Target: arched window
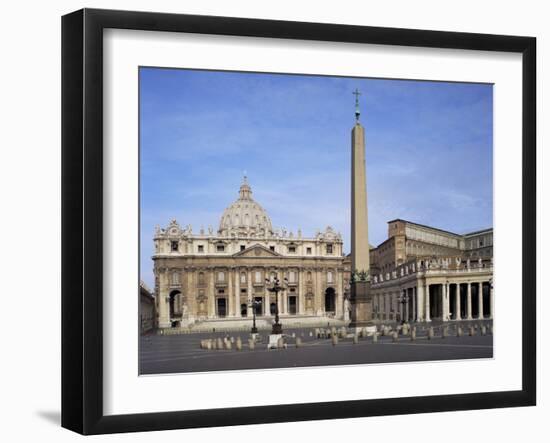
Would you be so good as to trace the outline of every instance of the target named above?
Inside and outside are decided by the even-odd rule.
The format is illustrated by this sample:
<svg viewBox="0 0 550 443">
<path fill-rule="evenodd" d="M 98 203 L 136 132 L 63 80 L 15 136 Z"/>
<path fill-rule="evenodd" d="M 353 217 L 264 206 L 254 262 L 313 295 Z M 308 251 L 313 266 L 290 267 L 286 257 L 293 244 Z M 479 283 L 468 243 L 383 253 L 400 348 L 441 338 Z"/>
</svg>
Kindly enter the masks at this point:
<svg viewBox="0 0 550 443">
<path fill-rule="evenodd" d="M 234 218 L 235 220 L 235 224 L 237 227 L 240 223 L 239 216 L 237 213 Z"/>
<path fill-rule="evenodd" d="M 250 225 L 250 221 L 249 214 L 245 214 L 244 224 L 247 226 L 249 226 Z"/>
</svg>

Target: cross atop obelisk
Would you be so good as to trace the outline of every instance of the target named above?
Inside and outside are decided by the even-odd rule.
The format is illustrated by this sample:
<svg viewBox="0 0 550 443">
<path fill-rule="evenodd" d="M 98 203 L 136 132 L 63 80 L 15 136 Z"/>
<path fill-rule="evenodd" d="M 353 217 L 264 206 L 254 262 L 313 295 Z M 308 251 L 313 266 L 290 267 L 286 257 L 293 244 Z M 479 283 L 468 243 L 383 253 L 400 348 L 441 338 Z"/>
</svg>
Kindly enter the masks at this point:
<svg viewBox="0 0 550 443">
<path fill-rule="evenodd" d="M 360 115 L 359 102 L 359 95 L 361 95 L 360 91 L 356 88 L 354 92 L 351 94 L 355 95 L 355 110 L 356 122 L 360 121 L 359 120 Z"/>
</svg>

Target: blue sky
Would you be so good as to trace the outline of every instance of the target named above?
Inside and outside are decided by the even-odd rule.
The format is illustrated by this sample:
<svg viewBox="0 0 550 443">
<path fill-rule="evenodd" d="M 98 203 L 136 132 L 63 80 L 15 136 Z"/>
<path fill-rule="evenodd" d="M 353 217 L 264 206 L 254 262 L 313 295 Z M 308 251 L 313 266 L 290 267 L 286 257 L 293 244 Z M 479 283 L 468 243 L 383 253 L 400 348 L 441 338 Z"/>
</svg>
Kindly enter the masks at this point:
<svg viewBox="0 0 550 443">
<path fill-rule="evenodd" d="M 173 217 L 182 225 L 191 224 L 195 232 L 211 224 L 216 230 L 223 210 L 236 199 L 245 169 L 255 198 L 268 212 L 275 227 L 284 227 L 295 232 L 299 227 L 307 237 L 330 225 L 343 233 L 345 250 L 349 253 L 350 229 L 350 132 L 354 122 L 354 88 L 360 89 L 361 124 L 365 127 L 370 244 L 377 245 L 387 238 L 387 220 L 401 218 L 459 233 L 467 232 L 492 226 L 492 119 L 493 90 L 491 85 L 459 83 L 223 72 L 149 68 L 140 68 L 141 276 L 151 286 L 154 225 L 166 226 Z"/>
</svg>

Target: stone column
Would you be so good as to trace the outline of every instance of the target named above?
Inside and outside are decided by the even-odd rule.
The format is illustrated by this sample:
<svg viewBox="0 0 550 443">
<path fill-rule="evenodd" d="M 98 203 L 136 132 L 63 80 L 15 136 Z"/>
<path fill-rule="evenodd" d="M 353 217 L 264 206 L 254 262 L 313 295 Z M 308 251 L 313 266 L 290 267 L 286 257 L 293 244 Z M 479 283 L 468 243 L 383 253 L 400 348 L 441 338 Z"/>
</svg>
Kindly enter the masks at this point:
<svg viewBox="0 0 550 443">
<path fill-rule="evenodd" d="M 400 302 L 403 300 L 404 294 L 404 290 L 402 289 L 400 289 L 397 298 L 397 303 L 399 303 L 399 320 L 402 321 L 404 317 L 404 305 Z"/>
<path fill-rule="evenodd" d="M 409 291 L 407 287 L 404 292 L 405 292 L 406 301 L 405 310 L 405 319 L 408 323 L 409 319 L 409 304 L 411 300 L 412 297 L 409 297 Z"/>
<path fill-rule="evenodd" d="M 240 272 L 239 268 L 235 268 L 235 305 L 236 309 L 235 316 L 237 317 L 241 317 L 240 298 Z"/>
<path fill-rule="evenodd" d="M 303 275 L 303 271 L 302 269 L 298 269 L 298 314 L 300 315 L 304 315 L 305 308 L 304 291 Z"/>
<path fill-rule="evenodd" d="M 267 287 L 265 287 L 264 292 L 264 315 L 266 316 L 270 316 L 270 293 L 267 289 Z M 265 274 L 264 277 L 266 277 Z"/>
<path fill-rule="evenodd" d="M 185 272 L 181 274 L 180 280 L 182 284 L 183 293 L 186 295 L 187 303 L 187 321 L 192 322 L 197 315 L 198 308 L 196 302 L 196 291 L 198 280 L 198 271 L 193 272 Z M 187 285 L 184 284 L 185 275 L 187 278 Z"/>
<path fill-rule="evenodd" d="M 417 303 L 416 320 L 418 322 L 420 322 L 424 320 L 424 315 L 422 314 L 426 312 L 424 304 L 425 302 L 425 288 L 421 281 L 417 281 L 416 292 Z"/>
<path fill-rule="evenodd" d="M 159 314 L 158 327 L 161 328 L 168 328 L 172 325 L 170 324 L 169 307 L 169 301 L 167 301 L 169 295 L 168 278 L 168 274 L 165 269 L 159 272 L 159 291 L 158 310 Z"/>
<path fill-rule="evenodd" d="M 455 320 L 461 320 L 461 306 L 460 287 L 460 283 L 457 283 L 456 286 L 455 306 Z"/>
<path fill-rule="evenodd" d="M 209 280 L 208 285 L 207 298 L 208 296 L 208 318 L 216 318 L 216 296 L 215 292 L 214 279 L 216 271 L 215 269 L 210 269 L 208 280 Z"/>
<path fill-rule="evenodd" d="M 416 321 L 417 315 L 417 301 L 416 286 L 413 286 L 412 291 L 412 321 Z"/>
<path fill-rule="evenodd" d="M 430 314 L 430 285 L 426 283 L 425 292 L 425 319 L 426 323 L 431 321 Z"/>
<path fill-rule="evenodd" d="M 314 281 L 314 312 L 316 312 L 316 315 L 323 315 L 324 311 L 323 294 L 321 294 L 321 274 L 319 269 L 315 268 L 312 272 Z"/>
<path fill-rule="evenodd" d="M 385 295 L 385 314 L 386 312 L 385 318 L 386 320 L 390 320 L 391 306 L 391 296 L 389 292 L 388 291 Z"/>
<path fill-rule="evenodd" d="M 248 269 L 247 272 L 247 316 L 249 317 L 253 315 L 252 308 L 251 304 L 254 299 L 253 295 L 252 278 L 252 273 L 250 269 Z"/>
<path fill-rule="evenodd" d="M 235 312 L 233 292 L 233 272 L 228 268 L 226 274 L 227 290 L 227 308 L 226 317 L 235 317 Z"/>
<path fill-rule="evenodd" d="M 478 319 L 483 319 L 483 282 L 479 282 L 478 285 L 479 285 L 478 296 Z"/>
<path fill-rule="evenodd" d="M 343 318 L 342 314 L 343 310 L 343 286 L 341 272 L 336 269 L 334 278 L 336 278 L 336 305 L 335 314 L 336 318 Z"/>
<path fill-rule="evenodd" d="M 447 283 L 443 283 L 441 286 L 441 317 L 442 321 L 447 321 L 448 317 L 448 292 L 447 294 L 448 287 Z"/>
<path fill-rule="evenodd" d="M 467 319 L 470 320 L 472 319 L 472 307 L 471 288 L 471 284 L 472 283 L 468 282 L 467 287 Z"/>
</svg>

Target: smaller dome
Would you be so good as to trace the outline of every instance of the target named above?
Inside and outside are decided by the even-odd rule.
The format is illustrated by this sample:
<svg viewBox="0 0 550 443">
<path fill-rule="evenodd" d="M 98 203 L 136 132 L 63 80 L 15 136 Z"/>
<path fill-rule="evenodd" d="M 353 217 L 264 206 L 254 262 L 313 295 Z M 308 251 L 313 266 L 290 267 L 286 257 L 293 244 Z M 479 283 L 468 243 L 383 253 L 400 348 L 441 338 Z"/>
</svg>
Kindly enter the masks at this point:
<svg viewBox="0 0 550 443">
<path fill-rule="evenodd" d="M 239 190 L 239 198 L 227 208 L 226 208 L 221 217 L 218 232 L 222 235 L 229 235 L 233 233 L 240 234 L 244 234 L 252 232 L 271 236 L 273 232 L 270 218 L 266 212 L 256 201 L 252 199 L 252 191 L 245 175 Z"/>
</svg>

